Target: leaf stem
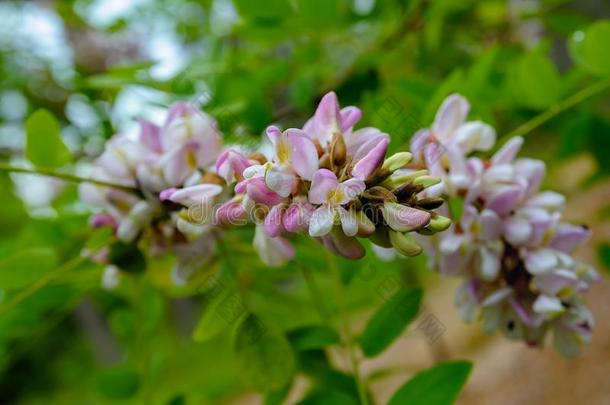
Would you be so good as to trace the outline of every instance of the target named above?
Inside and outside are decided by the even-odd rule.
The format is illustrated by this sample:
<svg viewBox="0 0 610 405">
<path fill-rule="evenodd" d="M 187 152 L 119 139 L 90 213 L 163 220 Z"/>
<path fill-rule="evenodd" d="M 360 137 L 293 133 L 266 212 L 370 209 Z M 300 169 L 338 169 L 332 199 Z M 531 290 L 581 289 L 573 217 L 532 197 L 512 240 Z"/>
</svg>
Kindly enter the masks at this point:
<svg viewBox="0 0 610 405">
<path fill-rule="evenodd" d="M 326 252 L 329 258 L 328 262 L 335 283 L 336 293 L 338 303 L 342 334 L 341 340 L 343 345 L 349 353 L 353 374 L 357 387 L 360 403 L 363 405 L 369 405 L 369 402 L 366 385 L 362 378 L 360 370 L 360 363 L 357 355 L 349 322 L 347 318 L 346 311 L 345 295 L 339 269 L 336 264 L 335 258 L 331 252 Z"/>
<path fill-rule="evenodd" d="M 323 299 L 312 273 L 310 268 L 305 265 L 299 263 L 298 266 L 300 269 L 306 282 L 312 300 L 321 319 L 327 326 L 331 326 L 329 321 L 330 317 L 327 309 L 324 305 Z"/>
<path fill-rule="evenodd" d="M 9 301 L 2 305 L 0 305 L 0 315 L 4 314 L 9 311 L 41 289 L 45 287 L 67 272 L 77 267 L 84 262 L 87 258 L 79 255 L 63 264 L 55 270 L 48 273 L 26 288 L 22 290 Z"/>
<path fill-rule="evenodd" d="M 14 166 L 0 162 L 0 171 L 9 172 L 31 174 L 57 178 L 63 180 L 78 183 L 90 183 L 98 186 L 114 188 L 132 192 L 138 192 L 136 188 L 96 179 L 87 178 L 67 173 L 57 172 L 53 170 L 44 168 L 38 168 L 32 169 Z"/>
<path fill-rule="evenodd" d="M 519 126 L 515 129 L 502 137 L 498 143 L 498 144 L 502 144 L 507 140 L 516 136 L 524 136 L 545 123 L 559 114 L 567 110 L 589 98 L 610 88 L 610 78 L 606 78 L 591 85 L 575 93 L 567 98 L 556 103 L 540 114 Z"/>
</svg>

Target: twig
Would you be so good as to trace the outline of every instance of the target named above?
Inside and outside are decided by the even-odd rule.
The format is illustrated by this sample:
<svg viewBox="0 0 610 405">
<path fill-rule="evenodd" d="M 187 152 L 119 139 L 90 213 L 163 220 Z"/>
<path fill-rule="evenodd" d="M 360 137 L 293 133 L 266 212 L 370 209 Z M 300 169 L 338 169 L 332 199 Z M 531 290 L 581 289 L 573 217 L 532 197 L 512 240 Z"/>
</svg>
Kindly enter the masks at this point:
<svg viewBox="0 0 610 405">
<path fill-rule="evenodd" d="M 65 273 L 77 267 L 84 262 L 88 258 L 78 255 L 80 256 L 75 257 L 53 271 L 48 273 L 26 288 L 13 297 L 11 300 L 0 306 L 0 315 L 1 315 L 9 311 L 41 289 L 45 287 Z"/>
<path fill-rule="evenodd" d="M 553 105 L 543 112 L 518 127 L 501 138 L 498 144 L 502 144 L 507 140 L 516 136 L 524 136 L 564 111 L 565 111 L 589 98 L 610 88 L 610 77 L 590 85 L 567 98 Z"/>
<path fill-rule="evenodd" d="M 351 329 L 347 318 L 345 309 L 346 309 L 343 286 L 338 268 L 334 257 L 332 253 L 327 252 L 329 259 L 329 265 L 334 279 L 339 310 L 339 317 L 343 331 L 341 340 L 343 345 L 347 350 L 349 354 L 354 378 L 357 386 L 359 398 L 362 405 L 369 405 L 369 401 L 365 383 L 362 378 L 360 371 L 360 364 L 354 345 Z"/>
<path fill-rule="evenodd" d="M 27 168 L 14 166 L 0 162 L 0 171 L 38 175 L 57 178 L 62 180 L 79 183 L 90 183 L 98 186 L 114 188 L 132 192 L 139 192 L 136 188 L 96 179 L 87 178 L 67 173 L 56 172 L 54 170 L 42 168 L 31 169 Z"/>
</svg>

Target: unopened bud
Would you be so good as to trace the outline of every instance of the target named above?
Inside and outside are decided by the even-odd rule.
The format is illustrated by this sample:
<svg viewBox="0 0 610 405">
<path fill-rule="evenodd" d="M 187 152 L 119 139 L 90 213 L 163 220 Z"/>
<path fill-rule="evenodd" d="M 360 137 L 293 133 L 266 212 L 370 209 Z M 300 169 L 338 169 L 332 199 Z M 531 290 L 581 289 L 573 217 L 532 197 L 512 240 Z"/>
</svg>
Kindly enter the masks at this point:
<svg viewBox="0 0 610 405">
<path fill-rule="evenodd" d="M 389 238 L 392 245 L 398 252 L 404 255 L 409 256 L 415 256 L 420 254 L 423 250 L 412 235 L 390 230 L 389 233 Z"/>
<path fill-rule="evenodd" d="M 384 226 L 379 226 L 375 228 L 375 232 L 369 237 L 372 242 L 376 245 L 386 248 L 391 248 L 392 246 L 389 238 L 388 231 L 388 227 Z"/>
<path fill-rule="evenodd" d="M 439 183 L 441 182 L 441 179 L 436 177 L 428 176 L 421 176 L 412 181 L 414 185 L 420 185 L 426 188 Z"/>
<path fill-rule="evenodd" d="M 391 172 L 393 172 L 399 169 L 404 168 L 407 164 L 411 162 L 412 158 L 412 154 L 408 152 L 400 152 L 394 154 L 385 160 L 383 164 L 382 168 Z"/>
<path fill-rule="evenodd" d="M 335 133 L 333 136 L 333 140 L 331 146 L 330 152 L 331 162 L 337 167 L 341 167 L 345 163 L 347 155 L 347 151 L 345 142 L 343 137 L 341 133 Z"/>
<path fill-rule="evenodd" d="M 452 222 L 450 218 L 440 215 L 434 215 L 431 219 L 429 224 L 427 227 L 433 232 L 441 232 L 445 230 L 450 226 Z"/>
<path fill-rule="evenodd" d="M 372 200 L 381 201 L 396 201 L 396 197 L 391 191 L 379 186 L 375 186 L 371 188 L 366 190 L 362 193 L 362 197 Z"/>
<path fill-rule="evenodd" d="M 319 166 L 321 168 L 331 169 L 331 161 L 330 156 L 328 153 L 324 153 L 321 157 L 320 159 Z"/>
<path fill-rule="evenodd" d="M 371 235 L 375 232 L 375 226 L 373 222 L 369 219 L 363 211 L 358 211 L 356 214 L 358 229 L 357 236 L 362 237 L 367 237 Z"/>
<path fill-rule="evenodd" d="M 249 160 L 253 160 L 259 162 L 260 164 L 264 164 L 267 162 L 267 158 L 262 153 L 258 152 L 252 152 L 248 157 Z"/>
<path fill-rule="evenodd" d="M 432 210 L 438 208 L 444 203 L 444 199 L 436 197 L 431 197 L 427 198 L 419 199 L 416 204 L 419 207 L 428 210 Z"/>
<path fill-rule="evenodd" d="M 381 185 L 389 189 L 394 189 L 403 185 L 411 182 L 417 178 L 423 176 L 425 176 L 429 174 L 428 170 L 420 170 L 409 173 L 397 175 L 392 176 L 386 179 Z"/>
<path fill-rule="evenodd" d="M 200 179 L 200 184 L 217 184 L 223 186 L 226 184 L 224 179 L 216 174 L 214 173 L 208 172 Z"/>
</svg>

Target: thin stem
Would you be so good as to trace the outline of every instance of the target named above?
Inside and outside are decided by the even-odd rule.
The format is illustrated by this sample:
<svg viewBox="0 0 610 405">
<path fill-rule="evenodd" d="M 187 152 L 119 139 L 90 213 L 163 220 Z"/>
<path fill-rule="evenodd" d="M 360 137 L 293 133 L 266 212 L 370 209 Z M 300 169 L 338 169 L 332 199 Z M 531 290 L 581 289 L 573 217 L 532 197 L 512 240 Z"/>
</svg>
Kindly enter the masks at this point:
<svg viewBox="0 0 610 405">
<path fill-rule="evenodd" d="M 499 143 L 500 144 L 509 139 L 516 136 L 524 136 L 564 111 L 565 111 L 593 96 L 609 88 L 610 88 L 610 78 L 607 78 L 591 85 L 585 88 L 565 99 L 553 105 L 546 110 L 502 137 Z"/>
<path fill-rule="evenodd" d="M 48 273 L 26 288 L 13 297 L 11 300 L 0 306 L 0 315 L 1 315 L 11 310 L 26 299 L 54 281 L 65 273 L 77 267 L 84 262 L 88 258 L 81 256 L 77 256 L 56 269 Z"/>
<path fill-rule="evenodd" d="M 329 320 L 330 318 L 328 311 L 324 305 L 323 299 L 319 289 L 311 271 L 311 269 L 304 265 L 300 264 L 298 266 L 300 269 L 306 282 L 311 298 L 322 321 L 329 326 L 330 322 Z"/>
<path fill-rule="evenodd" d="M 72 182 L 81 183 L 91 183 L 100 186 L 114 188 L 132 192 L 137 192 L 137 189 L 132 187 L 95 179 L 87 178 L 67 173 L 56 172 L 50 169 L 40 168 L 31 169 L 27 168 L 13 166 L 5 163 L 0 162 L 0 171 L 31 174 L 52 177 Z"/>
<path fill-rule="evenodd" d="M 339 316 L 343 333 L 342 334 L 342 344 L 347 350 L 349 354 L 352 367 L 352 370 L 358 391 L 359 399 L 362 405 L 369 405 L 369 402 L 365 383 L 362 378 L 360 370 L 360 363 L 354 345 L 353 338 L 348 317 L 347 319 L 344 291 L 338 267 L 337 267 L 334 256 L 330 252 L 326 252 L 329 258 L 328 262 L 334 279 L 339 310 Z"/>
</svg>

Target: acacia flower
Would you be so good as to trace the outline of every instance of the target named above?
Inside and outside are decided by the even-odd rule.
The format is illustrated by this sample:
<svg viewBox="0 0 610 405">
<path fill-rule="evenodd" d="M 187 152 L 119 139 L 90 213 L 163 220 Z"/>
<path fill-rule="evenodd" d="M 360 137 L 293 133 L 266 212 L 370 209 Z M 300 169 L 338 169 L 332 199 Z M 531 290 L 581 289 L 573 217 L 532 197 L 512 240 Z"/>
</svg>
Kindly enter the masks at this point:
<svg viewBox="0 0 610 405">
<path fill-rule="evenodd" d="M 533 346 L 541 345 L 548 334 L 552 335 L 556 349 L 566 356 L 577 355 L 583 343 L 589 342 L 593 320 L 581 297 L 598 278 L 593 268 L 574 259 L 571 255 L 573 250 L 589 237 L 589 231 L 584 227 L 564 222 L 561 217 L 566 198 L 552 191 L 539 191 L 545 172 L 544 163 L 533 159 L 516 159 L 524 139 L 518 137 L 511 139 L 488 160 L 466 156 L 470 151 L 488 149 L 490 136 L 469 135 L 478 142 L 459 143 L 456 133 L 461 131 L 468 106 L 458 96 L 452 96 L 443 104 L 428 139 L 421 136 L 416 141 L 426 163 L 426 150 L 437 146 L 433 134 L 442 134 L 447 147 L 438 151 L 437 160 L 431 162 L 433 169 L 443 180 L 443 191 L 464 206 L 449 231 L 425 240 L 419 239 L 426 248 L 436 266 L 442 273 L 463 277 L 465 281 L 456 293 L 456 301 L 465 320 L 473 320 L 477 314 L 482 320 L 483 329 L 489 333 L 499 329 L 509 338 L 523 340 Z M 440 207 L 442 213 L 449 214 L 447 207 Z"/>
</svg>

